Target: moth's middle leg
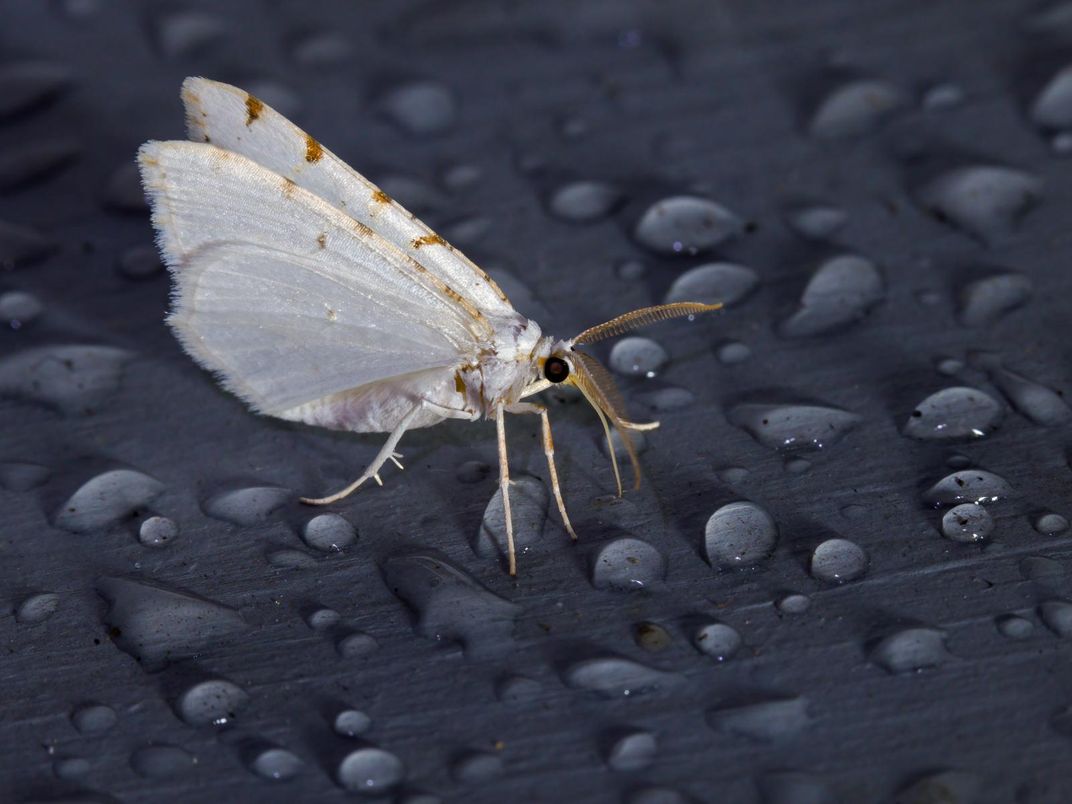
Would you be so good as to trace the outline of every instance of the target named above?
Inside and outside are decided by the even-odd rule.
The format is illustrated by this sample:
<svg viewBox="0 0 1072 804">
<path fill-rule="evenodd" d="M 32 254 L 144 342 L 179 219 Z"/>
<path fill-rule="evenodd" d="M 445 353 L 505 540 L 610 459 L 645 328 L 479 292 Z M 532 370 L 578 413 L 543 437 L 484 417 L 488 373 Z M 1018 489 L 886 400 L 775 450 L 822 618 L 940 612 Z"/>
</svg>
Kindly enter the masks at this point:
<svg viewBox="0 0 1072 804">
<path fill-rule="evenodd" d="M 522 402 L 517 402 L 506 408 L 507 412 L 518 414 L 538 414 L 541 418 L 542 440 L 550 478 L 552 490 L 564 527 L 575 542 L 578 538 L 573 528 L 566 510 L 554 460 L 554 447 L 547 408 L 541 404 Z"/>
</svg>

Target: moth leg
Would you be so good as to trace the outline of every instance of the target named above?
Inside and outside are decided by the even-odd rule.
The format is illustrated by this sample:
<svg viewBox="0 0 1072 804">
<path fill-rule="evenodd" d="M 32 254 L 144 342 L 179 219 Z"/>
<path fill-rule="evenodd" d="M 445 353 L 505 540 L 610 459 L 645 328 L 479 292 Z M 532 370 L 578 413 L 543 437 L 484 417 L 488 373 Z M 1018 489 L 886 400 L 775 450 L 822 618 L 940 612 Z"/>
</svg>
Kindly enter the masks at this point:
<svg viewBox="0 0 1072 804">
<path fill-rule="evenodd" d="M 382 481 L 378 474 L 384 463 L 389 459 L 395 460 L 393 456 L 395 455 L 394 449 L 411 422 L 422 409 L 423 405 L 419 404 L 405 415 L 390 435 L 386 443 L 373 461 L 360 477 L 348 486 L 337 493 L 321 498 L 300 498 L 303 503 L 313 505 L 327 505 L 343 499 L 355 491 L 369 479 L 373 479 L 382 486 Z"/>
<path fill-rule="evenodd" d="M 500 474 L 500 489 L 504 510 L 504 518 L 507 538 L 509 574 L 516 577 L 516 560 L 511 510 L 509 494 L 509 483 L 510 483 L 505 432 L 504 405 L 500 402 L 496 407 L 496 424 L 499 456 Z"/>
<path fill-rule="evenodd" d="M 545 456 L 547 461 L 553 494 L 564 526 L 572 540 L 576 541 L 578 537 L 571 524 L 564 502 L 554 459 L 554 446 L 547 408 L 543 405 L 532 403 L 515 403 L 506 410 L 514 414 L 533 413 L 540 415 Z"/>
</svg>

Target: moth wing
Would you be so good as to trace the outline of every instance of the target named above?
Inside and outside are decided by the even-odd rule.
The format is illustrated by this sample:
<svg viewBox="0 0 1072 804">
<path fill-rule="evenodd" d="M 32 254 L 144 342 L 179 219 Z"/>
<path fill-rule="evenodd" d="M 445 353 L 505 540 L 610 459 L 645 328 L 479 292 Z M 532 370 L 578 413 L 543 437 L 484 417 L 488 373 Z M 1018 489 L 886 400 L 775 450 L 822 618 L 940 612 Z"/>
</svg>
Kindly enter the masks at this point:
<svg viewBox="0 0 1072 804">
<path fill-rule="evenodd" d="M 174 279 L 173 306 L 168 320 L 186 350 L 203 366 L 217 374 L 223 385 L 262 413 L 289 418 L 296 407 L 364 385 L 432 369 L 457 367 L 474 358 L 489 330 L 488 323 L 449 288 L 400 251 L 318 197 L 248 159 L 206 144 L 186 142 L 149 142 L 139 151 L 139 161 L 162 251 Z"/>
<path fill-rule="evenodd" d="M 506 296 L 485 272 L 368 180 L 279 113 L 248 93 L 234 86 L 197 77 L 184 80 L 182 91 L 190 140 L 210 143 L 242 155 L 319 196 L 333 206 L 369 227 L 404 252 L 416 258 L 485 312 L 507 315 L 515 311 Z"/>
</svg>

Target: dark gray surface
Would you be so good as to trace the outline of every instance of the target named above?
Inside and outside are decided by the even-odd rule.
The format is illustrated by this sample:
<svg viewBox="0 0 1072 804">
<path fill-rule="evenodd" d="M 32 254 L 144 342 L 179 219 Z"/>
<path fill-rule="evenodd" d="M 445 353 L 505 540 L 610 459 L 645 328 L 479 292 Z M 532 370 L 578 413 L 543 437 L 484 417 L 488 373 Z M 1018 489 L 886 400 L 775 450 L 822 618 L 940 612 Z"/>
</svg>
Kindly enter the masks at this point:
<svg viewBox="0 0 1072 804">
<path fill-rule="evenodd" d="M 336 770 L 349 751 L 374 745 L 402 761 L 405 779 L 386 799 L 422 790 L 452 801 L 886 802 L 927 774 L 955 770 L 904 800 L 1056 803 L 1072 799 L 1069 651 L 1068 535 L 1043 535 L 1031 525 L 1039 512 L 1071 513 L 1064 401 L 1002 373 L 996 361 L 1048 389 L 1069 388 L 1069 174 L 1059 135 L 1034 125 L 1030 111 L 1046 82 L 1072 58 L 1072 5 L 1018 2 L 458 3 L 310 4 L 299 2 L 160 4 L 11 0 L 0 7 L 0 69 L 29 62 L 46 98 L 0 120 L 0 221 L 35 229 L 55 250 L 11 266 L 11 250 L 43 252 L 42 244 L 0 229 L 0 291 L 31 292 L 44 308 L 36 320 L 0 332 L 0 572 L 2 601 L 0 799 L 22 801 L 111 796 L 124 802 L 344 800 Z M 301 541 L 310 511 L 295 496 L 332 490 L 357 474 L 381 442 L 255 417 L 187 359 L 162 323 L 169 283 L 163 272 L 133 280 L 117 267 L 143 264 L 152 233 L 124 167 L 144 139 L 182 136 L 178 84 L 195 73 L 257 91 L 300 124 L 499 276 L 518 308 L 562 336 L 631 308 L 661 301 L 683 270 L 720 257 L 755 269 L 759 289 L 722 315 L 645 331 L 671 355 L 655 379 L 623 381 L 638 419 L 646 392 L 673 385 L 693 395 L 646 438 L 644 488 L 616 503 L 595 415 L 571 401 L 551 405 L 563 484 L 581 541 L 575 547 L 539 504 L 518 514 L 518 528 L 532 539 L 515 581 L 473 547 L 496 483 L 466 462 L 495 463 L 494 427 L 456 422 L 405 436 L 406 470 L 334 507 L 358 529 L 356 543 L 327 555 Z M 630 237 L 633 223 L 654 200 L 683 192 L 710 197 L 753 225 L 708 255 L 659 257 Z M 920 492 L 965 465 L 999 474 L 1015 493 L 990 506 L 994 530 L 982 545 L 952 542 Z M 788 404 L 796 417 L 802 400 L 854 413 L 849 433 L 802 457 L 765 447 L 745 431 L 751 403 Z M 720 571 L 705 560 L 704 523 L 723 503 L 751 499 L 777 522 L 778 546 L 753 569 Z M 803 286 L 828 256 L 863 255 L 880 270 L 834 277 L 856 295 L 809 297 L 822 319 L 847 306 L 864 320 L 811 338 L 786 337 Z M 456 99 L 454 123 L 442 133 L 408 134 L 388 115 L 392 88 L 415 79 L 436 81 Z M 1005 411 L 999 426 L 976 403 L 967 414 L 924 411 L 914 427 L 978 425 L 985 436 L 949 443 L 909 438 L 901 431 L 925 396 L 954 385 L 979 389 Z M 574 180 L 607 181 L 622 192 L 614 214 L 591 223 L 564 222 L 547 212 L 555 190 Z M 843 586 L 816 580 L 811 551 L 828 538 L 846 538 L 867 552 L 866 573 Z M 192 726 L 180 718 L 184 692 L 206 678 L 238 685 L 215 690 L 229 723 Z M 629 546 L 625 571 L 648 581 L 632 592 L 597 587 L 601 564 L 626 536 L 649 543 L 667 566 Z M 288 748 L 304 765 L 289 783 L 263 781 L 245 763 L 258 740 Z M 820 202 L 848 216 L 830 238 L 810 241 L 786 225 L 787 210 Z M 513 472 L 546 477 L 534 420 L 510 420 Z M 625 729 L 654 735 L 655 757 L 638 770 L 612 768 L 608 748 Z M 724 663 L 697 651 L 689 637 L 710 620 L 731 625 L 744 645 Z M 245 527 L 258 505 L 217 495 L 258 486 L 283 488 L 284 505 Z M 180 532 L 161 549 L 139 543 L 139 524 L 153 513 L 172 518 Z M 982 190 L 949 191 L 955 168 L 1012 167 Z M 372 725 L 356 740 L 333 733 L 331 716 L 343 704 L 367 713 Z M 883 81 L 839 110 L 820 103 L 857 77 Z M 176 755 L 144 752 L 148 745 L 176 745 L 189 754 L 169 778 L 139 776 Z M 1039 114 L 1058 127 L 1072 122 L 1059 86 Z M 0 112 L 32 89 L 24 71 L 0 91 Z M 317 632 L 304 619 L 319 604 L 341 615 L 337 625 Z M 746 343 L 751 355 L 730 365 L 715 356 L 726 340 Z M 445 557 L 461 572 L 428 589 L 436 564 L 419 556 Z M 794 615 L 773 605 L 791 591 L 809 596 L 810 608 Z M 479 178 L 460 188 L 443 178 L 456 166 L 475 166 Z M 99 734 L 81 732 L 103 718 L 88 702 L 112 708 L 117 722 Z M 974 278 L 1013 271 L 1023 278 L 965 291 Z M 799 421 L 765 416 L 788 435 L 811 438 Z M 107 475 L 69 503 L 78 487 L 118 467 L 148 475 Z M 989 308 L 1024 296 L 1028 302 L 1004 315 Z M 59 345 L 108 347 L 122 352 L 56 351 Z"/>
</svg>

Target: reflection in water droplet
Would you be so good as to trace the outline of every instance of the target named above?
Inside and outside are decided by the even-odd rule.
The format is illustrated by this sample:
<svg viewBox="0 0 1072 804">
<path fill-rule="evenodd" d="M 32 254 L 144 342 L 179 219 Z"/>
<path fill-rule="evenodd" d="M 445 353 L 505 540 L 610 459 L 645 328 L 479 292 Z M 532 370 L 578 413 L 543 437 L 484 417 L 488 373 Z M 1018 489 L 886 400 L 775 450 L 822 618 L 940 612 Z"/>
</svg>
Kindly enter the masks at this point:
<svg viewBox="0 0 1072 804">
<path fill-rule="evenodd" d="M 631 771 L 640 770 L 651 765 L 657 752 L 657 742 L 654 734 L 640 730 L 630 730 L 618 734 L 608 747 L 605 758 L 608 766 L 617 771 Z"/>
<path fill-rule="evenodd" d="M 734 365 L 742 363 L 750 359 L 752 355 L 751 350 L 746 344 L 735 341 L 731 341 L 720 344 L 717 348 L 716 354 L 720 362 L 725 365 Z"/>
<path fill-rule="evenodd" d="M 644 212 L 638 221 L 634 230 L 634 236 L 640 244 L 658 253 L 666 255 L 694 255 L 708 250 L 739 234 L 743 227 L 742 221 L 733 213 L 724 207 L 707 199 L 691 196 L 673 196 L 656 202 Z"/>
<path fill-rule="evenodd" d="M 772 449 L 789 450 L 822 449 L 833 445 L 861 421 L 860 416 L 838 408 L 817 405 L 741 403 L 728 412 L 729 421 L 747 432 L 761 444 Z"/>
<path fill-rule="evenodd" d="M 564 680 L 569 687 L 597 692 L 606 697 L 625 697 L 642 694 L 657 688 L 671 685 L 678 677 L 673 674 L 664 672 L 625 658 L 610 655 L 595 658 L 580 660 L 568 666 L 563 673 Z"/>
<path fill-rule="evenodd" d="M 907 95 L 899 88 L 886 81 L 877 79 L 862 79 L 846 83 L 834 89 L 822 101 L 812 115 L 809 127 L 811 135 L 819 139 L 837 139 L 861 136 L 874 130 L 891 114 L 907 104 Z"/>
<path fill-rule="evenodd" d="M 339 552 L 353 543 L 357 537 L 356 530 L 350 522 L 340 515 L 333 513 L 326 513 L 314 517 L 306 523 L 303 532 L 303 539 L 310 547 L 325 552 Z"/>
<path fill-rule="evenodd" d="M 809 240 L 821 241 L 829 238 L 847 224 L 848 214 L 842 209 L 832 206 L 818 204 L 816 205 L 804 205 L 792 207 L 786 211 L 785 216 L 786 223 L 799 235 Z"/>
<path fill-rule="evenodd" d="M 373 794 L 386 792 L 399 784 L 404 779 L 405 769 L 398 757 L 382 749 L 370 746 L 357 749 L 347 754 L 337 766 L 335 776 L 340 786 L 349 791 Z"/>
<path fill-rule="evenodd" d="M 164 489 L 163 484 L 148 475 L 129 469 L 116 469 L 101 473 L 87 481 L 59 507 L 54 520 L 56 526 L 75 533 L 83 533 L 106 528 L 130 517 L 136 510 L 145 506 L 159 495 Z"/>
<path fill-rule="evenodd" d="M 274 781 L 286 781 L 292 779 L 301 771 L 303 763 L 295 754 L 285 748 L 267 746 L 256 752 L 249 762 L 249 767 L 254 773 L 262 778 Z"/>
<path fill-rule="evenodd" d="M 20 291 L 10 291 L 0 295 L 0 323 L 14 330 L 19 330 L 34 322 L 41 314 L 43 307 L 39 300 L 32 294 Z"/>
<path fill-rule="evenodd" d="M 980 327 L 992 325 L 1006 314 L 1024 305 L 1033 294 L 1033 282 L 1027 275 L 1011 272 L 992 274 L 969 282 L 960 290 L 958 320 L 965 327 Z"/>
<path fill-rule="evenodd" d="M 183 749 L 173 745 L 160 744 L 147 746 L 137 750 L 132 754 L 130 762 L 133 769 L 142 777 L 154 779 L 173 778 L 192 770 L 195 761 L 193 756 Z"/>
<path fill-rule="evenodd" d="M 988 511 L 977 503 L 962 503 L 952 508 L 942 516 L 942 531 L 944 536 L 951 540 L 959 542 L 976 542 L 984 540 L 992 533 L 994 526 L 993 519 Z"/>
<path fill-rule="evenodd" d="M 803 697 L 772 697 L 723 704 L 706 712 L 706 721 L 709 727 L 719 732 L 765 742 L 777 740 L 795 735 L 808 725 L 811 719 L 807 712 L 808 704 Z"/>
<path fill-rule="evenodd" d="M 477 783 L 489 781 L 502 775 L 504 768 L 502 759 L 498 754 L 482 751 L 469 751 L 458 757 L 452 765 L 451 772 L 456 781 L 463 783 Z"/>
<path fill-rule="evenodd" d="M 1011 168 L 989 165 L 977 165 L 952 169 L 934 179 L 919 190 L 917 196 L 922 206 L 946 221 L 985 242 L 990 243 L 1011 232 L 1021 217 L 1042 197 L 1042 182 L 1031 174 Z"/>
<path fill-rule="evenodd" d="M 936 507 L 951 506 L 966 502 L 985 504 L 992 503 L 1005 498 L 1013 496 L 1013 490 L 1003 478 L 988 471 L 977 469 L 968 469 L 955 472 L 941 479 L 923 494 L 923 500 L 926 504 Z"/>
<path fill-rule="evenodd" d="M 735 502 L 723 506 L 713 513 L 706 523 L 704 547 L 707 560 L 714 566 L 727 568 L 752 566 L 769 557 L 776 545 L 778 533 L 776 523 L 767 511 L 752 502 Z"/>
<path fill-rule="evenodd" d="M 247 693 L 234 683 L 223 679 L 211 679 L 197 684 L 185 690 L 176 701 L 176 712 L 183 721 L 192 726 L 223 725 L 234 719 L 236 715 L 249 701 Z"/>
<path fill-rule="evenodd" d="M 805 612 L 811 607 L 811 601 L 809 597 L 805 595 L 797 593 L 793 593 L 783 596 L 776 604 L 780 612 L 787 614 L 800 614 Z"/>
<path fill-rule="evenodd" d="M 346 709 L 337 713 L 333 722 L 333 728 L 337 734 L 347 737 L 355 737 L 368 731 L 372 722 L 370 717 L 363 712 L 352 709 Z"/>
<path fill-rule="evenodd" d="M 59 607 L 59 596 L 54 593 L 40 593 L 29 596 L 19 603 L 15 611 L 16 621 L 23 624 L 34 624 L 43 622 L 53 615 Z"/>
<path fill-rule="evenodd" d="M 1069 522 L 1064 516 L 1054 513 L 1044 513 L 1036 517 L 1033 521 L 1033 527 L 1040 533 L 1047 535 L 1056 535 L 1065 533 L 1069 527 Z"/>
<path fill-rule="evenodd" d="M 618 189 L 604 182 L 590 181 L 578 181 L 560 187 L 552 196 L 549 203 L 551 213 L 564 220 L 574 222 L 591 222 L 607 216 L 621 197 Z"/>
<path fill-rule="evenodd" d="M 727 306 L 731 306 L 743 300 L 759 286 L 759 275 L 752 269 L 741 265 L 724 262 L 715 262 L 695 267 L 683 273 L 673 282 L 666 296 L 666 303 L 687 302 L 699 302 L 709 304 L 721 303 Z"/>
<path fill-rule="evenodd" d="M 178 526 L 174 521 L 166 517 L 158 516 L 153 516 L 144 520 L 139 529 L 139 542 L 148 547 L 163 547 L 172 542 L 178 536 Z"/>
<path fill-rule="evenodd" d="M 1038 608 L 1039 614 L 1045 626 L 1058 636 L 1064 637 L 1072 636 L 1072 603 L 1062 600 L 1051 600 L 1041 603 Z"/>
<path fill-rule="evenodd" d="M 938 441 L 968 440 L 985 437 L 999 426 L 1004 416 L 1004 411 L 1000 403 L 990 396 L 974 388 L 958 386 L 944 389 L 929 396 L 919 403 L 909 417 L 903 429 L 905 435 L 919 440 Z"/>
<path fill-rule="evenodd" d="M 692 634 L 693 645 L 701 652 L 720 662 L 725 661 L 733 657 L 741 647 L 742 639 L 739 633 L 732 627 L 723 623 L 711 622 L 697 627 Z"/>
<path fill-rule="evenodd" d="M 864 317 L 868 311 L 882 300 L 885 294 L 884 282 L 878 269 L 871 261 L 857 255 L 840 255 L 824 262 L 810 279 L 802 294 L 799 309 L 779 325 L 779 333 L 789 338 L 814 336 L 842 328 Z"/>
<path fill-rule="evenodd" d="M 101 734 L 110 730 L 116 723 L 118 719 L 116 713 L 111 707 L 101 704 L 84 704 L 75 709 L 71 715 L 71 722 L 80 733 L 90 735 Z"/>
<path fill-rule="evenodd" d="M 666 566 L 665 560 L 659 551 L 651 545 L 641 540 L 633 538 L 620 538 L 603 545 L 592 559 L 591 579 L 594 587 L 603 589 L 630 590 L 646 588 L 662 580 L 665 576 Z"/>
<path fill-rule="evenodd" d="M 289 489 L 275 486 L 256 486 L 222 491 L 204 501 L 202 508 L 205 514 L 219 520 L 242 526 L 248 527 L 265 522 L 273 512 L 291 498 L 292 494 Z"/>
<path fill-rule="evenodd" d="M 882 639 L 871 650 L 869 656 L 873 662 L 892 674 L 911 672 L 939 665 L 949 658 L 945 643 L 945 633 L 937 629 L 922 627 L 913 627 L 904 629 Z"/>
<path fill-rule="evenodd" d="M 1013 614 L 1007 614 L 997 617 L 995 621 L 997 629 L 1002 635 L 1012 639 L 1025 639 L 1029 637 L 1033 634 L 1034 628 L 1033 623 L 1029 620 L 1023 617 Z"/>
<path fill-rule="evenodd" d="M 652 379 L 670 358 L 665 349 L 652 339 L 638 336 L 630 336 L 618 340 L 611 349 L 608 362 L 611 369 L 625 376 L 644 376 Z"/>
<path fill-rule="evenodd" d="M 816 547 L 811 556 L 810 569 L 812 576 L 821 581 L 833 584 L 843 583 L 859 579 L 866 573 L 869 562 L 867 555 L 863 549 L 853 542 L 845 539 L 833 538 L 825 541 Z"/>
<path fill-rule="evenodd" d="M 421 81 L 407 84 L 394 88 L 381 101 L 380 106 L 386 114 L 398 127 L 411 134 L 422 135 L 441 133 L 453 126 L 457 115 L 456 104 L 452 93 L 445 87 L 432 81 Z"/>
</svg>

